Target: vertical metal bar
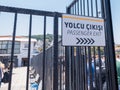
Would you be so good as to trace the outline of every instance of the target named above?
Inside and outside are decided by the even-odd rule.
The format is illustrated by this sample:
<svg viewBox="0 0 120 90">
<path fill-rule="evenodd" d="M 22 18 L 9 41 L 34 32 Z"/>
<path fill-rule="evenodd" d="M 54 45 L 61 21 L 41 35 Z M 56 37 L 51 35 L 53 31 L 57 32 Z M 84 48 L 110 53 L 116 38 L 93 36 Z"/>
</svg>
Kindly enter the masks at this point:
<svg viewBox="0 0 120 90">
<path fill-rule="evenodd" d="M 80 61 L 82 56 L 81 55 L 81 47 L 77 47 L 78 53 L 78 90 L 81 86 L 81 81 L 80 83 L 81 77 L 81 72 L 80 74 L 81 71 L 81 67 L 80 69 L 81 65 Z"/>
<path fill-rule="evenodd" d="M 17 20 L 17 13 L 15 13 L 14 22 L 14 26 L 12 39 L 12 43 L 11 54 L 11 58 L 10 71 L 10 79 L 8 87 L 8 90 L 12 90 L 11 89 L 12 75 L 13 65 L 14 53 L 15 41 L 16 32 Z"/>
<path fill-rule="evenodd" d="M 83 0 L 83 14 L 85 17 L 85 0 Z"/>
<path fill-rule="evenodd" d="M 71 69 L 72 73 L 71 71 L 72 77 L 71 75 L 72 79 L 72 90 L 75 90 L 75 76 L 74 72 L 75 74 L 74 63 L 74 49 L 75 48 L 71 47 L 71 57 L 72 69 L 71 67 L 72 71 Z"/>
<path fill-rule="evenodd" d="M 82 0 L 80 0 L 80 4 L 81 8 L 80 6 L 81 10 L 81 16 L 82 14 Z"/>
<path fill-rule="evenodd" d="M 51 85 L 52 89 L 53 90 L 53 77 L 54 79 L 53 75 L 54 71 L 53 72 L 54 68 L 53 65 L 54 67 L 53 63 L 54 65 L 53 54 L 53 47 L 51 47 L 51 64 L 52 62 L 51 69 L 51 79 L 52 85 L 51 83 L 52 87 Z"/>
<path fill-rule="evenodd" d="M 93 0 L 91 0 L 91 15 L 93 18 Z"/>
<path fill-rule="evenodd" d="M 98 17 L 98 4 L 97 0 L 95 0 L 96 10 L 96 17 Z"/>
<path fill-rule="evenodd" d="M 90 79 L 92 79 L 92 88 L 90 84 L 90 89 L 93 88 L 93 82 L 95 81 L 93 81 L 95 77 L 94 75 L 93 77 L 94 73 L 92 70 L 92 78 L 90 75 Z M 91 0 L 91 15 L 93 18 L 93 0 Z M 91 64 L 91 68 L 93 68 L 92 65 L 93 61 L 92 60 L 92 56 L 91 58 L 91 62 L 90 60 Z M 91 74 L 91 69 L 90 72 Z M 89 48 L 89 47 L 88 46 L 88 48 Z M 95 69 L 95 66 L 94 67 Z"/>
<path fill-rule="evenodd" d="M 43 43 L 43 69 L 42 73 L 43 71 L 42 75 L 43 73 L 42 79 L 43 77 L 42 82 L 42 90 L 45 90 L 45 61 L 46 63 L 45 59 L 46 53 L 45 54 L 46 44 L 46 16 L 44 16 L 44 29 L 43 34 L 44 32 Z"/>
<path fill-rule="evenodd" d="M 49 73 L 49 69 L 48 60 L 49 62 L 48 55 L 48 50 L 45 50 L 45 69 L 44 82 L 44 90 L 47 90 L 49 88 L 48 84 L 49 86 L 48 82 L 49 84 L 48 76 L 49 78 L 49 74 L 48 71 Z M 46 44 L 45 47 L 46 49 Z M 45 40 L 46 42 L 46 39 Z M 47 87 L 46 88 L 46 86 L 47 86 Z"/>
<path fill-rule="evenodd" d="M 108 55 L 110 63 L 111 74 L 111 78 L 110 78 L 112 81 L 112 88 L 110 89 L 114 90 L 118 90 L 117 74 L 116 67 L 116 63 L 115 54 L 114 45 L 113 30 L 112 22 L 111 7 L 110 0 L 104 0 L 104 4 L 106 8 L 105 10 L 106 18 L 106 24 L 107 36 L 108 40 L 107 44 L 108 48 L 108 52 L 106 53 L 109 53 L 109 57 Z"/>
<path fill-rule="evenodd" d="M 92 69 L 92 65 L 91 52 L 91 47 L 88 47 L 88 53 L 89 65 L 89 72 L 90 70 L 89 74 L 90 86 L 90 90 L 93 90 L 93 82 Z"/>
<path fill-rule="evenodd" d="M 106 29 L 105 32 L 106 45 L 107 45 L 105 48 L 105 57 L 106 61 L 105 59 L 106 72 L 106 80 L 107 90 L 113 89 L 112 88 L 112 84 L 111 86 L 112 82 L 111 79 L 108 78 L 111 78 L 110 71 L 110 62 L 108 56 L 109 58 L 109 52 L 108 54 L 109 51 L 108 50 L 109 48 L 107 44 L 108 44 L 108 40 L 106 39 L 109 39 L 107 35 L 108 31 Z M 101 8 L 102 18 L 106 19 L 105 18 L 105 8 L 106 10 L 105 6 L 105 2 L 102 0 L 101 1 Z M 107 27 L 105 23 L 104 27 L 105 25 L 105 29 Z"/>
<path fill-rule="evenodd" d="M 104 4 L 103 0 L 101 0 L 101 12 L 102 16 L 101 14 L 102 18 L 105 18 L 105 13 L 104 8 Z"/>
<path fill-rule="evenodd" d="M 69 90 L 72 90 L 72 82 L 71 78 L 72 72 L 71 74 L 72 67 L 72 63 L 71 62 L 72 58 L 70 58 L 71 56 L 70 57 L 71 53 L 71 50 L 69 46 L 69 88 L 70 86 Z"/>
<path fill-rule="evenodd" d="M 75 51 L 76 55 L 75 58 L 76 56 L 75 60 L 75 64 L 76 74 L 76 90 L 78 90 L 78 59 L 79 61 L 78 56 L 78 47 L 76 47 L 76 53 Z"/>
<path fill-rule="evenodd" d="M 86 48 L 88 47 L 85 47 L 85 57 L 84 55 L 85 61 L 85 84 L 86 82 L 85 86 L 85 90 L 88 90 L 88 77 L 87 64 L 87 49 Z"/>
<path fill-rule="evenodd" d="M 80 52 L 79 58 L 80 56 L 79 63 L 80 65 L 79 66 L 80 70 L 79 68 L 79 78 L 80 76 L 79 81 L 80 81 L 79 88 L 83 89 L 82 88 L 82 81 L 83 83 L 82 78 L 82 61 L 81 63 L 82 59 L 81 48 L 83 47 L 79 47 L 79 54 Z"/>
<path fill-rule="evenodd" d="M 89 0 L 87 0 L 87 14 L 89 17 Z"/>
<path fill-rule="evenodd" d="M 59 72 L 60 76 L 60 90 L 62 89 L 62 58 L 59 59 L 60 65 L 59 64 L 60 68 L 60 74 Z"/>
<path fill-rule="evenodd" d="M 53 90 L 58 90 L 58 14 L 59 13 L 55 12 L 54 21 L 54 73 L 53 77 L 54 75 L 53 82 Z"/>
<path fill-rule="evenodd" d="M 99 58 L 99 61 L 98 62 L 99 62 L 99 73 L 97 73 L 97 74 L 100 74 L 96 76 L 95 74 L 95 77 L 100 76 L 97 79 L 95 79 L 95 84 L 97 85 L 97 89 L 99 89 L 102 90 L 102 80 L 101 80 L 101 73 L 102 73 L 102 70 L 101 70 L 101 53 L 100 53 L 100 47 L 98 47 L 98 55 L 99 57 L 98 58 Z M 98 12 L 98 3 L 97 0 L 95 2 L 96 3 L 96 17 L 98 18 L 99 16 L 98 14 L 100 13 Z M 99 81 L 99 83 L 97 82 L 97 79 L 100 79 L 98 80 Z M 96 64 L 96 60 L 94 64 Z M 96 65 L 95 65 L 95 68 L 96 68 Z M 96 70 L 95 71 L 96 72 Z M 96 73 L 95 73 L 96 74 Z"/>
<path fill-rule="evenodd" d="M 66 84 L 65 90 L 73 90 L 74 86 L 73 83 L 74 85 L 73 81 L 74 83 L 73 79 L 74 81 L 73 76 L 74 78 L 73 71 L 74 71 L 73 68 L 73 63 L 72 63 L 74 59 L 73 60 L 74 56 L 72 52 L 72 47 L 65 47 L 65 53 L 66 51 L 65 56 L 66 66 L 67 64 L 66 69 L 66 75 L 65 73 L 66 77 L 65 75 L 66 81 L 67 86 Z M 70 7 L 71 8 L 67 8 L 67 10 L 66 10 L 68 14 L 73 13 L 74 13 L 74 7 Z M 73 8 L 73 12 L 72 13 L 72 8 Z M 70 58 L 68 58 L 69 56 L 70 54 Z M 67 83 L 68 83 L 69 84 L 67 84 Z"/>
<path fill-rule="evenodd" d="M 84 67 L 83 63 L 84 65 L 83 60 L 83 47 L 78 48 L 80 49 L 80 56 L 79 54 L 80 58 L 80 64 L 79 62 L 80 66 L 80 88 L 83 90 L 84 86 L 84 74 L 83 67 L 84 69 L 83 65 Z"/>
<path fill-rule="evenodd" d="M 94 61 L 94 66 L 95 70 L 94 75 L 94 79 L 96 88 L 97 90 L 97 83 L 99 82 L 97 82 L 96 69 L 96 60 L 95 56 L 96 58 L 96 53 L 95 49 L 97 48 L 93 47 L 93 57 L 92 57 Z"/>
<path fill-rule="evenodd" d="M 108 56 L 107 49 L 107 47 L 103 48 L 105 49 L 105 65 L 106 77 L 106 83 L 107 87 L 106 85 L 107 89 L 108 90 L 110 90 L 110 86 L 109 77 L 109 64 L 107 56 Z"/>
<path fill-rule="evenodd" d="M 65 47 L 65 90 L 69 90 L 69 47 Z"/>
<path fill-rule="evenodd" d="M 78 14 L 79 16 L 79 0 L 77 2 L 77 6 Z"/>
<path fill-rule="evenodd" d="M 86 67 L 85 69 L 86 64 L 85 66 L 86 62 L 86 60 L 85 62 L 86 57 L 82 55 L 86 54 L 83 52 L 84 54 L 81 53 L 81 54 L 83 58 L 81 60 L 82 65 L 81 63 L 82 66 L 81 71 L 82 69 L 81 73 L 83 77 L 81 77 L 82 81 L 82 89 L 85 90 L 86 88 L 86 87 L 85 84 L 86 86 L 85 82 L 86 78 L 85 80 L 86 71 L 85 73 L 86 69 L 85 71 Z M 85 16 L 85 0 L 83 0 L 83 16 Z M 84 48 L 83 46 L 81 51 L 84 51 L 85 47 Z"/>
<path fill-rule="evenodd" d="M 29 71 L 30 59 L 31 47 L 31 37 L 32 25 L 32 14 L 30 14 L 30 18 L 29 29 L 29 37 L 28 50 L 28 60 L 27 64 L 28 62 L 27 67 L 27 75 L 26 86 L 26 90 L 30 89 L 29 88 Z"/>
<path fill-rule="evenodd" d="M 72 10 L 70 14 L 74 14 L 74 6 L 71 7 Z"/>
<path fill-rule="evenodd" d="M 102 80 L 101 72 L 102 74 L 101 62 L 101 56 L 100 47 L 98 47 L 98 56 L 99 62 L 98 60 L 99 64 L 99 86 L 100 88 L 98 89 L 102 90 L 102 82 L 101 78 Z"/>
<path fill-rule="evenodd" d="M 75 70 L 75 86 L 76 90 L 78 90 L 78 81 L 77 83 L 78 79 L 77 80 L 78 76 L 78 72 L 77 63 L 78 65 L 77 60 L 77 56 L 76 54 L 74 62 L 75 68 L 74 66 Z M 76 15 L 77 14 L 76 11 L 76 2 L 75 4 L 75 8 L 74 6 L 75 10 L 74 14 Z M 74 52 L 77 53 L 77 52 L 78 51 Z M 76 47 L 72 47 L 74 48 Z M 76 49 L 74 49 L 74 50 L 75 50 Z M 74 54 L 74 53 L 73 52 L 73 54 Z"/>
<path fill-rule="evenodd" d="M 75 13 L 74 12 L 75 16 L 77 14 L 76 7 L 76 2 L 74 5 Z"/>
<path fill-rule="evenodd" d="M 82 71 L 83 79 L 82 77 L 83 81 L 83 90 L 85 90 L 85 59 L 86 59 L 84 55 L 85 54 L 84 51 L 85 47 L 83 47 L 82 51 L 81 55 L 82 53 Z"/>
<path fill-rule="evenodd" d="M 70 83 L 69 78 L 72 77 L 68 74 L 70 73 L 70 69 L 69 65 L 71 60 L 69 58 L 69 47 L 65 47 L 65 69 L 66 67 L 65 76 L 65 90 L 70 90 L 70 86 L 69 88 L 70 85 L 69 81 Z M 71 11 L 67 10 L 67 13 L 70 14 L 70 12 Z M 76 11 L 76 10 L 75 9 L 75 11 Z"/>
</svg>

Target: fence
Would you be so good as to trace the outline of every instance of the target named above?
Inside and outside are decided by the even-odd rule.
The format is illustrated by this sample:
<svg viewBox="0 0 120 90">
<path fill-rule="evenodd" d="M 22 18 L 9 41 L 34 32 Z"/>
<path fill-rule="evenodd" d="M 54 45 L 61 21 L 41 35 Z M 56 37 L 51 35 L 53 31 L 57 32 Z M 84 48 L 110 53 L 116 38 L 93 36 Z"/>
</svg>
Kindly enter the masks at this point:
<svg viewBox="0 0 120 90">
<path fill-rule="evenodd" d="M 67 8 L 67 13 L 75 15 L 85 16 L 88 17 L 101 18 L 105 20 L 105 36 L 106 46 L 104 47 L 67 47 L 67 49 L 69 52 L 66 58 L 68 60 L 69 67 L 68 72 L 71 73 L 67 75 L 69 75 L 68 83 L 69 81 L 68 86 L 66 90 L 79 90 L 79 88 L 82 90 L 88 90 L 88 83 L 89 85 L 90 90 L 94 90 L 92 89 L 96 88 L 96 90 L 117 90 L 117 83 L 116 72 L 115 59 L 114 42 L 113 37 L 112 24 L 110 6 L 110 0 L 74 0 Z M 105 60 L 104 63 L 104 69 L 103 67 L 103 63 L 102 58 L 103 56 Z M 73 58 L 73 55 L 75 51 L 76 53 L 76 58 Z M 99 65 L 96 64 L 98 63 L 99 61 Z M 94 69 L 93 71 L 93 67 L 94 65 Z M 71 54 L 69 54 L 69 53 L 73 53 Z M 71 57 L 69 58 L 67 58 L 67 57 Z M 98 60 L 98 62 L 96 61 Z M 78 49 L 75 49 L 76 48 Z"/>
<path fill-rule="evenodd" d="M 13 35 L 12 34 L 13 40 L 12 45 L 11 60 L 10 75 L 12 75 L 12 67 L 14 54 L 14 50 L 16 31 L 17 20 L 18 14 L 30 15 L 29 16 L 29 26 L 28 57 L 27 73 L 26 90 L 28 90 L 29 82 L 29 71 L 30 67 L 29 66 L 33 67 L 35 69 L 36 73 L 40 75 L 40 79 L 42 82 L 42 90 L 94 90 L 92 89 L 101 90 L 118 90 L 117 83 L 116 71 L 115 62 L 114 41 L 113 38 L 112 25 L 110 7 L 110 1 L 108 0 L 74 0 L 67 8 L 67 13 L 70 14 L 84 16 L 90 17 L 101 18 L 105 20 L 105 37 L 106 45 L 105 47 L 89 46 L 81 46 L 77 47 L 71 46 L 67 46 L 63 47 L 61 44 L 61 39 L 59 42 L 59 28 L 62 15 L 61 13 L 55 12 L 42 11 L 36 10 L 17 8 L 2 6 L 0 6 L 0 11 L 3 12 L 12 13 L 14 14 L 14 18 Z M 30 50 L 31 44 L 32 25 L 32 21 L 34 14 L 43 18 L 43 36 L 44 34 L 43 43 L 43 51 L 31 59 L 30 57 L 31 55 L 31 48 Z M 53 36 L 53 45 L 50 47 L 46 47 L 46 29 L 48 23 L 46 23 L 48 19 L 48 18 L 52 18 L 52 22 L 53 28 L 52 26 Z M 10 79 L 8 90 L 11 90 L 11 84 L 12 76 Z"/>
</svg>

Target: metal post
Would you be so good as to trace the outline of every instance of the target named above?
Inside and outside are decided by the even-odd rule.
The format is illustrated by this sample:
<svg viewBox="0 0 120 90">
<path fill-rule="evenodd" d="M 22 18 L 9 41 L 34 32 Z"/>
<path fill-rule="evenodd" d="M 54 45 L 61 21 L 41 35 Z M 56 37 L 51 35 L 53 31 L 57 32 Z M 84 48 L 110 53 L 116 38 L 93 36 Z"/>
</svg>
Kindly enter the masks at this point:
<svg viewBox="0 0 120 90">
<path fill-rule="evenodd" d="M 65 48 L 65 90 L 70 90 L 69 83 L 69 79 L 70 77 L 69 72 L 70 74 L 69 69 L 70 69 L 69 65 L 70 61 L 69 56 L 69 47 L 67 45 Z M 66 8 L 66 11 L 69 15 L 70 11 L 70 8 Z"/>
<path fill-rule="evenodd" d="M 30 18 L 29 29 L 29 42 L 28 46 L 29 44 L 28 49 L 28 58 L 27 71 L 27 75 L 26 86 L 26 90 L 30 89 L 29 88 L 29 71 L 30 59 L 31 46 L 31 36 L 32 24 L 32 14 L 30 14 Z"/>
<path fill-rule="evenodd" d="M 44 16 L 44 36 L 43 49 L 43 68 L 42 75 L 43 73 L 42 79 L 43 77 L 42 82 L 42 90 L 45 90 L 45 54 L 46 42 L 46 16 Z"/>
<path fill-rule="evenodd" d="M 69 90 L 69 47 L 65 47 L 65 90 Z"/>
<path fill-rule="evenodd" d="M 54 21 L 54 62 L 53 63 L 54 67 L 53 78 L 54 76 L 53 81 L 53 90 L 58 90 L 58 14 L 59 13 L 55 12 Z"/>
<path fill-rule="evenodd" d="M 10 71 L 10 81 L 8 86 L 8 90 L 12 90 L 11 89 L 12 75 L 13 65 L 14 53 L 15 40 L 16 32 L 17 20 L 17 13 L 15 13 L 14 24 L 13 34 L 12 41 L 12 45 L 11 54 L 11 58 Z"/>
<path fill-rule="evenodd" d="M 112 84 L 112 86 L 111 90 L 118 90 L 117 74 L 116 67 L 115 53 L 114 46 L 114 44 L 113 31 L 112 20 L 111 9 L 110 0 L 104 0 L 104 3 L 105 7 L 104 5 L 105 11 L 106 18 L 105 16 L 106 20 L 106 30 L 108 30 L 107 33 L 107 38 L 108 42 L 105 42 L 108 44 L 106 44 L 108 47 L 108 51 L 107 52 L 109 56 L 108 55 L 109 59 L 110 69 L 111 73 L 109 74 L 111 74 L 111 78 L 110 78 L 112 82 L 111 86 Z"/>
</svg>

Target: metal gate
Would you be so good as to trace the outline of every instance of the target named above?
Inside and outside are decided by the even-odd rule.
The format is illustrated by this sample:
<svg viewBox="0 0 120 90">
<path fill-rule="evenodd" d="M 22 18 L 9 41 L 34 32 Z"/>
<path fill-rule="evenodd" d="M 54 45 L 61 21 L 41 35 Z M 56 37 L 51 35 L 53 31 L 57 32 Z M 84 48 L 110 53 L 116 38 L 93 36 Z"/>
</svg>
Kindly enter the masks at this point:
<svg viewBox="0 0 120 90">
<path fill-rule="evenodd" d="M 118 90 L 117 82 L 115 58 L 114 44 L 112 27 L 112 23 L 110 7 L 110 0 L 74 0 L 67 8 L 67 13 L 75 15 L 85 16 L 90 17 L 101 18 L 105 20 L 105 32 L 106 38 L 105 36 L 106 46 L 104 47 L 96 47 L 98 46 L 92 47 L 70 47 L 66 47 L 66 58 L 68 67 L 66 66 L 67 73 L 66 74 L 67 81 L 66 86 L 66 90 Z M 106 61 L 103 61 L 103 57 L 104 59 Z M 76 55 L 73 54 L 77 53 L 76 54 Z M 99 61 L 99 65 L 98 63 Z M 104 66 L 103 64 L 104 62 Z"/>
<path fill-rule="evenodd" d="M 3 12 L 10 13 L 14 14 L 14 23 L 13 30 L 12 41 L 11 56 L 10 63 L 11 61 L 10 68 L 10 80 L 8 88 L 8 90 L 11 90 L 12 75 L 13 67 L 13 61 L 15 45 L 15 41 L 17 28 L 17 23 L 18 15 L 21 14 L 25 15 L 29 15 L 29 33 L 28 38 L 29 36 L 28 45 L 28 54 L 27 71 L 26 90 L 30 89 L 29 88 L 30 80 L 29 82 L 30 74 L 29 76 L 30 65 L 30 61 L 35 69 L 36 69 L 38 75 L 39 73 L 40 77 L 41 81 L 42 79 L 42 90 L 57 90 L 58 88 L 58 70 L 58 29 L 60 28 L 58 28 L 60 20 L 59 19 L 62 15 L 61 13 L 53 12 L 43 11 L 27 9 L 17 8 L 12 7 L 0 6 L 0 12 Z M 32 17 L 34 16 L 39 16 L 43 18 L 43 33 L 42 33 L 44 37 L 43 38 L 43 54 L 38 57 L 36 55 L 37 60 L 33 62 L 32 63 L 30 56 L 31 58 L 31 43 L 32 27 Z M 52 47 L 48 49 L 47 45 L 46 44 L 46 34 L 47 20 L 48 18 L 52 18 L 51 22 L 48 23 L 53 23 L 51 27 L 54 29 L 52 29 L 53 35 L 53 47 Z M 45 84 L 47 83 L 46 80 L 48 81 L 49 84 Z M 48 85 L 49 89 L 45 86 Z M 38 66 L 36 68 L 34 65 Z M 47 66 L 45 65 L 50 64 Z M 52 54 L 47 54 L 50 53 Z M 39 63 L 36 62 L 38 61 Z M 47 77 L 48 75 L 48 78 L 46 78 Z M 47 49 L 47 53 L 46 51 Z M 35 62 L 36 64 L 34 64 Z M 50 79 L 48 80 L 46 79 Z M 50 58 L 47 58 L 48 57 Z M 47 59 L 49 60 L 46 60 Z"/>
<path fill-rule="evenodd" d="M 30 70 L 35 70 L 34 74 L 35 73 L 38 74 L 40 78 L 39 83 L 42 81 L 41 86 L 42 84 L 42 90 L 116 90 L 118 89 L 117 84 L 116 69 L 115 64 L 115 57 L 114 46 L 112 28 L 110 8 L 109 4 L 109 0 L 74 0 L 67 8 L 67 13 L 70 14 L 85 16 L 92 17 L 101 18 L 105 19 L 105 28 L 106 42 L 106 46 L 104 47 L 92 47 L 88 46 L 82 47 L 84 46 L 77 47 L 69 46 L 63 47 L 61 44 L 61 35 L 59 36 L 60 27 L 62 14 L 57 12 L 52 12 L 35 10 L 18 8 L 8 7 L 4 6 L 0 6 L 0 12 L 4 12 L 13 13 L 14 15 L 14 20 L 13 33 L 12 37 L 13 37 L 11 57 L 10 75 L 12 76 L 13 63 L 14 52 L 15 38 L 16 36 L 17 18 L 19 14 L 29 15 L 29 27 L 28 56 L 27 72 L 26 89 L 27 90 L 29 89 L 30 79 Z M 43 18 L 43 45 L 42 52 L 35 56 L 31 59 L 31 47 L 32 24 L 32 17 L 35 15 L 44 17 Z M 46 35 L 47 19 L 48 17 L 52 17 L 53 21 L 53 31 L 53 43 L 50 47 L 46 47 Z M 12 77 L 10 79 L 8 90 L 11 90 L 11 85 Z"/>
</svg>

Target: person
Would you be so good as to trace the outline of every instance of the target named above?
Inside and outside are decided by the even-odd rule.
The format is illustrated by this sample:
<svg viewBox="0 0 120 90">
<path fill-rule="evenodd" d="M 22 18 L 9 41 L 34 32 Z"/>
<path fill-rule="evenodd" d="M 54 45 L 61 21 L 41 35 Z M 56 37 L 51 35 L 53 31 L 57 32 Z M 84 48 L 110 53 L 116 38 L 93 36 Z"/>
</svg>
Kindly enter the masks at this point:
<svg viewBox="0 0 120 90">
<path fill-rule="evenodd" d="M 89 66 L 89 61 L 87 60 L 87 73 L 88 73 L 88 90 L 90 90 L 90 79 L 91 79 L 92 82 L 92 85 L 93 85 L 93 90 L 94 90 L 94 78 L 96 78 L 94 77 L 94 73 L 95 73 L 95 66 L 94 66 L 94 62 L 93 61 L 91 61 L 91 66 Z M 90 78 L 90 74 L 93 76 Z M 91 72 L 90 72 L 90 68 L 91 68 Z M 91 78 L 92 78 L 92 79 Z"/>
<path fill-rule="evenodd" d="M 4 83 L 8 83 L 10 79 L 10 74 L 8 68 L 5 68 L 4 71 L 4 75 L 2 81 Z"/>
<path fill-rule="evenodd" d="M 116 63 L 117 75 L 118 80 L 119 90 L 120 90 L 120 56 L 118 55 L 116 55 Z"/>
<path fill-rule="evenodd" d="M 96 90 L 100 90 L 100 84 L 103 86 L 104 86 L 104 85 L 106 81 L 106 75 L 105 62 L 105 56 L 102 56 L 102 59 L 101 56 L 97 55 L 95 56 L 96 70 Z M 103 88 L 104 88 L 105 87 L 103 87 Z"/>
<path fill-rule="evenodd" d="M 3 71 L 4 65 L 0 60 L 0 88 L 1 86 L 3 75 Z"/>
<path fill-rule="evenodd" d="M 102 67 L 105 67 L 105 56 L 102 56 L 101 61 L 102 65 L 101 63 Z"/>
</svg>

